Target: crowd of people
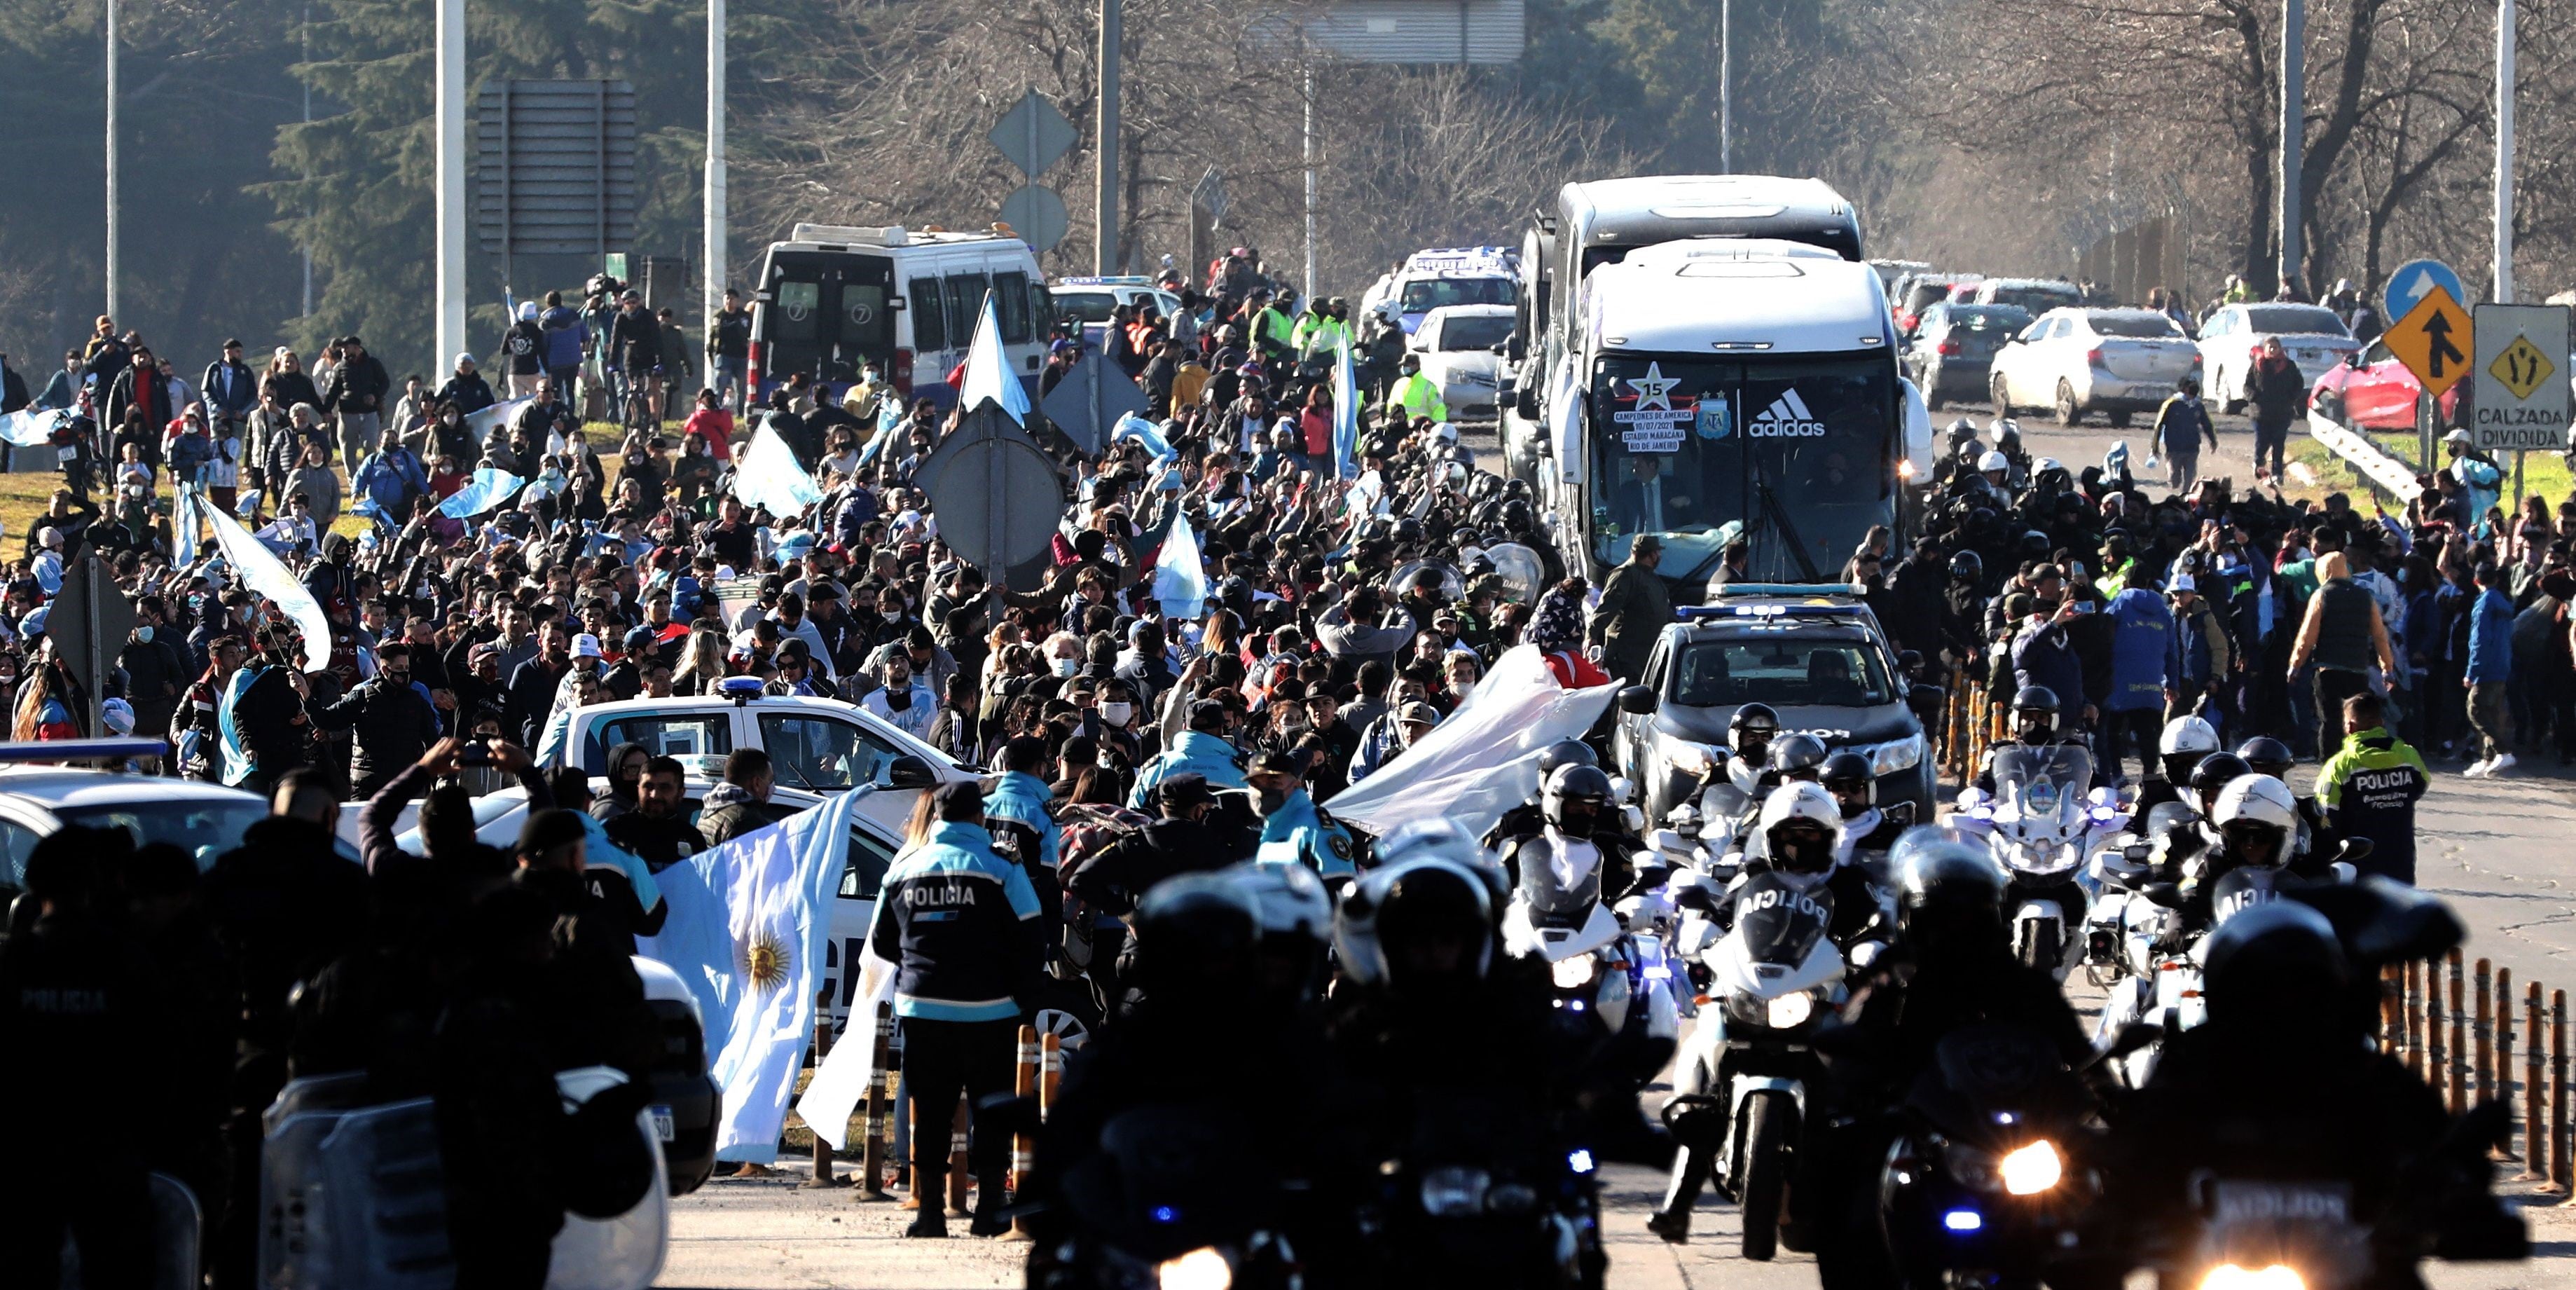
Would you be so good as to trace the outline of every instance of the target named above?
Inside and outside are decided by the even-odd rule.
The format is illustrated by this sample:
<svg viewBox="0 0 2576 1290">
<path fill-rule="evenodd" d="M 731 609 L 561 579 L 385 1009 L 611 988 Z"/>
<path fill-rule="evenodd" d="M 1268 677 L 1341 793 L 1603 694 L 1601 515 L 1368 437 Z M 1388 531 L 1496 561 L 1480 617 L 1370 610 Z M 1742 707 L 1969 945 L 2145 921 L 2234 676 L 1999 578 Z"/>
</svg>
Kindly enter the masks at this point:
<svg viewBox="0 0 2576 1290">
<path fill-rule="evenodd" d="M 872 941 L 898 967 L 906 1084 L 939 1124 L 958 1094 L 1004 1093 L 1025 1001 L 1080 981 L 1109 1042 L 1072 1085 L 1040 1178 L 1079 1178 L 1099 1127 L 1155 1087 L 1294 1087 L 1304 1062 L 1329 1052 L 1362 1113 L 1336 1122 L 1336 1160 L 1380 1160 L 1442 1104 L 1532 1118 L 1525 1147 L 1638 1147 L 1632 1051 L 1548 1012 L 1544 974 L 1491 956 L 1501 888 L 1482 882 L 1473 838 L 1361 838 L 1317 803 L 1388 768 L 1467 701 L 1505 650 L 1533 645 L 1569 686 L 1627 675 L 1672 606 L 1644 554 L 1594 586 L 1553 547 L 1524 484 L 1480 471 L 1392 322 L 1295 293 L 1238 252 L 1179 288 L 1180 314 L 1124 305 L 1106 327 L 1057 326 L 1045 381 L 1096 346 L 1146 390 L 1152 415 L 1093 457 L 1043 430 L 1074 495 L 1042 574 L 1015 585 L 952 551 L 915 473 L 958 422 L 957 387 L 899 389 L 876 363 L 844 390 L 791 374 L 767 391 L 741 389 L 738 304 L 708 322 L 708 377 L 674 435 L 661 400 L 691 374 L 677 331 L 621 284 L 593 282 L 585 310 L 551 296 L 514 318 L 497 390 L 472 355 L 399 389 L 354 335 L 304 366 L 282 347 L 256 374 L 230 343 L 194 387 L 110 319 L 49 385 L 64 482 L 8 572 L 0 684 L 15 685 L 17 736 L 168 735 L 156 770 L 254 789 L 277 813 L 205 873 L 150 846 L 100 865 L 101 838 L 50 841 L 30 860 L 0 979 L 103 991 L 94 1010 L 0 1009 L 0 1047 L 64 1054 L 0 1075 L 22 1099 L 131 1103 L 135 1089 L 77 1080 L 98 1062 L 195 1098 L 191 1130 L 41 1152 L 100 1183 L 1 1192 L 12 1267 L 49 1239 L 119 1230 L 88 1197 L 128 1195 L 147 1161 L 203 1184 L 219 1281 L 247 1285 L 260 1114 L 288 1075 L 348 1069 L 440 1098 L 456 1254 L 478 1285 L 537 1285 L 569 1180 L 541 1159 L 563 1135 L 524 1078 L 568 1064 L 638 1065 L 637 995 L 610 963 L 659 925 L 652 874 L 767 821 L 768 765 L 742 749 L 692 819 L 679 763 L 621 746 L 596 797 L 576 754 L 556 758 L 568 714 L 607 699 L 708 695 L 743 677 L 768 695 L 847 700 L 995 780 L 925 793 Z M 2104 765 L 2157 775 L 2160 733 L 2187 714 L 2236 740 L 2269 735 L 2323 759 L 2391 730 L 2346 731 L 2347 700 L 2374 693 L 2412 743 L 2501 774 L 2543 734 L 2576 752 L 2568 624 L 2576 502 L 2498 513 L 2493 467 L 2463 442 L 2402 516 L 2209 481 L 2152 499 L 2120 453 L 2079 471 L 2028 453 L 2007 421 L 1954 426 L 1908 547 L 1880 533 L 1842 571 L 1900 647 L 2094 742 Z M 139 622 L 92 696 L 42 628 L 69 564 L 98 551 Z M 254 526 L 328 619 L 326 643 L 171 519 L 180 487 Z M 781 440 L 822 499 L 791 514 L 747 504 L 738 490 L 753 434 Z M 475 839 L 472 794 L 517 783 L 532 810 L 514 853 Z M 1007 1229 L 995 1132 L 976 1132 L 977 1233 Z M 1201 553 L 1204 596 L 1172 600 L 1157 562 L 1183 524 Z M 361 801 L 363 870 L 333 859 L 329 837 L 342 802 Z M 494 471 L 518 482 L 497 510 L 443 507 Z M 936 1196 L 947 1136 L 918 1136 L 915 1194 Z M 1336 355 L 1348 345 L 1364 405 L 1334 407 Z M 417 854 L 395 840 L 397 814 L 421 797 Z M 1322 1002 L 1326 941 L 1351 987 Z M 1337 913 L 1320 886 L 1282 872 L 1354 883 Z M 912 1234 L 944 1235 L 939 1207 L 923 1204 Z M 594 388 L 617 430 L 584 430 Z M 1489 553 L 1525 550 L 1537 576 Z"/>
</svg>

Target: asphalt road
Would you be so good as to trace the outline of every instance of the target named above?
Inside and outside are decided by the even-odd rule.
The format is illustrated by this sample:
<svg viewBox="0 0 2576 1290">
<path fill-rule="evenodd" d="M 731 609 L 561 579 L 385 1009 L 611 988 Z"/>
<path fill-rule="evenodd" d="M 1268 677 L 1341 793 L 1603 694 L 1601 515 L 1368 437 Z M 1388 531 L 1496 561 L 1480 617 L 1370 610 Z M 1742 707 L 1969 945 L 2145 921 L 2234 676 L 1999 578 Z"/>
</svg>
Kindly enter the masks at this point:
<svg viewBox="0 0 2576 1290">
<path fill-rule="evenodd" d="M 850 1190 L 800 1190 L 801 1169 L 771 1179 L 717 1180 L 673 1206 L 674 1238 L 661 1286 L 743 1290 L 795 1287 L 868 1287 L 899 1290 L 1017 1285 L 1027 1246 L 960 1237 L 938 1243 L 905 1240 L 899 1231 L 910 1216 L 887 1203 L 861 1204 Z M 2465 781 L 2454 766 L 2436 766 L 2437 783 L 2419 810 L 2419 883 L 2454 904 L 2472 931 L 2468 954 L 2512 971 L 2517 982 L 2576 987 L 2576 794 L 2576 777 L 2552 765 L 2503 781 Z M 1612 1284 L 1622 1290 L 1725 1286 L 1730 1290 L 1802 1290 L 1815 1284 L 1810 1257 L 1784 1252 L 1776 1262 L 1755 1265 L 1736 1257 L 1737 1211 L 1711 1194 L 1703 1197 L 1690 1245 L 1668 1245 L 1645 1230 L 1644 1218 L 1660 1199 L 1663 1178 L 1649 1170 L 1616 1166 L 1604 1170 Z M 2436 1290 L 2576 1290 L 2576 1211 L 2509 1181 L 2503 1188 L 2524 1206 L 2535 1243 L 2535 1260 L 2517 1265 L 2432 1265 L 2425 1274 Z M 2068 430 L 2034 419 L 2022 422 L 2030 450 L 2081 468 L 2123 437 L 2143 462 L 2143 435 L 2096 426 Z M 2250 458 L 2250 432 L 2239 417 L 2221 423 L 2222 448 L 2202 460 L 2219 473 Z M 2071 997 L 2089 1013 L 2096 1002 L 2079 983 Z"/>
</svg>

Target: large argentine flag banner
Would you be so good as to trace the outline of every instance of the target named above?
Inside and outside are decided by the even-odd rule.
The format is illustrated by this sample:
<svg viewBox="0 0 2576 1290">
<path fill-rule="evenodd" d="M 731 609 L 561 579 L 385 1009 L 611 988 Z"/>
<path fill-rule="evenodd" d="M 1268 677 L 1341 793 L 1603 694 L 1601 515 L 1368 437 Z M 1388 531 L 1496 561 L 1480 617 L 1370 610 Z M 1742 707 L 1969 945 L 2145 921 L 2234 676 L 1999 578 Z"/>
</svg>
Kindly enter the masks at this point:
<svg viewBox="0 0 2576 1290">
<path fill-rule="evenodd" d="M 773 825 L 682 861 L 656 875 L 669 910 L 661 934 L 638 940 L 639 953 L 669 965 L 690 985 L 703 1017 L 713 1076 L 723 1093 L 715 1146 L 719 1159 L 771 1162 L 813 1025 L 817 972 L 826 952 L 830 908 L 846 865 L 852 819 L 870 787 L 862 786 Z"/>
</svg>

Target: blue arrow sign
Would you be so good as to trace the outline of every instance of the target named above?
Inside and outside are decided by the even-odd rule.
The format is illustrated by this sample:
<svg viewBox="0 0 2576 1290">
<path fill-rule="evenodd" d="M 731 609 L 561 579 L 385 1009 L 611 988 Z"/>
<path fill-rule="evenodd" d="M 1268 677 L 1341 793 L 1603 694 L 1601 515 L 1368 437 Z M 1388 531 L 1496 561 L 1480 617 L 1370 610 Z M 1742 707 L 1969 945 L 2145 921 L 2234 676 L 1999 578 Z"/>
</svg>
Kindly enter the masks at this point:
<svg viewBox="0 0 2576 1290">
<path fill-rule="evenodd" d="M 2407 315 L 2436 286 L 2446 291 L 2464 308 L 2473 303 L 2456 272 L 2439 260 L 2419 259 L 2401 266 L 2388 278 L 2383 295 L 2383 325 L 2392 326 Z"/>
</svg>

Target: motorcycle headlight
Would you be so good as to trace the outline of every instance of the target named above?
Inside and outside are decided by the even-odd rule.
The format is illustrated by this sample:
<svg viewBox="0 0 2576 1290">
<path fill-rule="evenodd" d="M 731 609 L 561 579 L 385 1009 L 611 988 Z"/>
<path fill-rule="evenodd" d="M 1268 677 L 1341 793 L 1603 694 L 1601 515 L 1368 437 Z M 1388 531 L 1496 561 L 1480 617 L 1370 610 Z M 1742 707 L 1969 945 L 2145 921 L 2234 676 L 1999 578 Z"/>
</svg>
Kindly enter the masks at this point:
<svg viewBox="0 0 2576 1290">
<path fill-rule="evenodd" d="M 1451 1217 L 1481 1213 L 1485 1208 L 1488 1194 L 1493 1188 L 1492 1176 L 1484 1170 L 1458 1166 L 1441 1166 L 1427 1171 L 1422 1178 L 1419 1195 L 1424 1212 L 1434 1217 Z M 1221 1284 L 1208 1290 L 1225 1290 Z M 1163 1290 L 1173 1290 L 1167 1284 Z"/>
<path fill-rule="evenodd" d="M 1158 1290 L 1231 1290 L 1231 1266 L 1222 1252 L 1213 1247 L 1203 1247 L 1158 1264 L 1157 1272 Z"/>
<path fill-rule="evenodd" d="M 1803 1024 L 1813 1015 L 1814 1001 L 1812 994 L 1802 991 L 1777 997 L 1769 1001 L 1766 1011 L 1766 1021 L 1773 1029 L 1791 1029 Z"/>
<path fill-rule="evenodd" d="M 1869 750 L 1874 775 L 1882 776 L 1913 768 L 1922 762 L 1925 751 L 1925 739 L 1920 733 L 1873 746 Z"/>
<path fill-rule="evenodd" d="M 2210 1269 L 2201 1284 L 2201 1290 L 2304 1290 L 2304 1279 L 2294 1268 L 2276 1264 L 2257 1269 L 2249 1269 L 2233 1264 L 2222 1264 Z"/>
<path fill-rule="evenodd" d="M 1592 980 L 1597 969 L 1592 955 L 1584 954 L 1555 962 L 1551 967 L 1552 982 L 1559 988 L 1570 989 L 1581 987 Z"/>
<path fill-rule="evenodd" d="M 2053 1143 L 2041 1138 L 2004 1155 L 1998 1163 L 1998 1173 L 2007 1192 L 2013 1195 L 2028 1196 L 2049 1190 L 2058 1185 L 2063 1175 L 2063 1160 Z"/>
</svg>

